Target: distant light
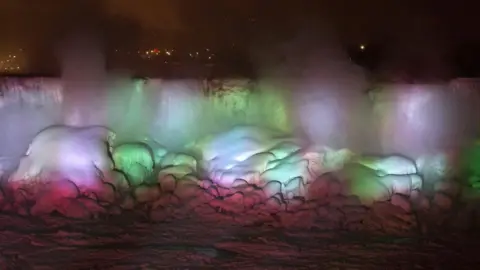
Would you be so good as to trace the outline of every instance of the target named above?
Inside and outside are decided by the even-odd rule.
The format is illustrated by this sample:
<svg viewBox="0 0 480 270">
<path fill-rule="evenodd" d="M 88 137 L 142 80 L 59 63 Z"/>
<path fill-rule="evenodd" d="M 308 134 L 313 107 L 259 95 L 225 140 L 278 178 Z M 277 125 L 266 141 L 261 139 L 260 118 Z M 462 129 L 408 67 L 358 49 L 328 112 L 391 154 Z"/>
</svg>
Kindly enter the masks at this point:
<svg viewBox="0 0 480 270">
<path fill-rule="evenodd" d="M 365 50 L 366 46 L 365 48 L 365 45 L 361 44 L 363 45 L 360 45 L 360 50 L 363 50 L 361 51 Z"/>
<path fill-rule="evenodd" d="M 168 51 L 166 51 L 166 54 L 169 56 L 172 54 Z"/>
</svg>

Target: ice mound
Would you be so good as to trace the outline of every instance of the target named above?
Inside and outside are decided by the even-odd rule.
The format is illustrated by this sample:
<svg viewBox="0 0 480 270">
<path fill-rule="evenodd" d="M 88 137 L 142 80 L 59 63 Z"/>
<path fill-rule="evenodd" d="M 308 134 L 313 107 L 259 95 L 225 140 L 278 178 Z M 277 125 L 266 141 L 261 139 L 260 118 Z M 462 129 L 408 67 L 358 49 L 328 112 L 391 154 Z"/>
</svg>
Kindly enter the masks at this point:
<svg viewBox="0 0 480 270">
<path fill-rule="evenodd" d="M 143 141 L 143 143 L 147 144 L 150 148 L 152 152 L 155 165 L 155 166 L 159 166 L 162 160 L 167 153 L 168 151 L 165 146 L 162 145 L 153 139 L 152 138 L 146 137 Z"/>
<path fill-rule="evenodd" d="M 379 222 L 390 222 L 378 217 L 379 213 L 403 221 L 398 230 L 409 228 L 416 223 L 412 211 L 433 207 L 449 209 L 454 206 L 453 200 L 461 191 L 455 182 L 438 181 L 434 187 L 435 193 L 428 197 L 422 193 L 423 177 L 415 162 L 401 156 L 372 157 L 358 155 L 347 149 L 334 149 L 323 146 L 305 146 L 298 142 L 255 127 L 238 127 L 229 131 L 211 136 L 194 144 L 184 152 L 171 152 L 161 145 L 152 140 L 119 144 L 112 148 L 113 133 L 104 127 L 73 128 L 66 126 L 55 126 L 45 129 L 35 137 L 19 166 L 0 193 L 0 206 L 3 210 L 28 215 L 42 216 L 56 212 L 68 217 L 86 219 L 119 214 L 125 211 L 146 212 L 153 221 L 163 221 L 181 216 L 195 216 L 214 220 L 225 219 L 245 224 L 270 223 L 276 226 L 330 228 L 334 227 L 355 228 L 374 225 Z M 441 164 L 442 158 L 427 157 L 422 165 L 434 162 Z"/>
<path fill-rule="evenodd" d="M 239 126 L 228 131 L 210 136 L 196 143 L 195 146 L 200 153 L 202 160 L 202 164 L 208 175 L 215 183 L 225 187 L 231 187 L 233 183 L 236 179 L 244 179 L 249 178 L 253 174 L 260 174 L 267 170 L 270 163 L 276 160 L 285 158 L 300 148 L 287 143 L 292 141 L 291 140 L 279 137 L 271 131 L 252 126 Z"/>
<path fill-rule="evenodd" d="M 105 127 L 95 126 L 81 128 L 68 126 L 51 126 L 38 133 L 31 143 L 25 155 L 20 161 L 18 168 L 8 179 L 4 191 L 12 201 L 11 208 L 21 212 L 36 214 L 48 214 L 54 211 L 75 216 L 85 216 L 77 211 L 83 207 L 80 203 L 83 197 L 111 203 L 115 200 L 114 187 L 102 179 L 110 179 L 113 163 L 110 157 L 110 145 L 115 137 L 115 134 Z"/>
<path fill-rule="evenodd" d="M 419 157 L 416 161 L 416 165 L 420 174 L 423 176 L 425 183 L 431 186 L 436 184 L 436 183 L 444 181 L 449 178 L 453 176 L 453 170 L 454 162 L 453 157 L 446 153 L 437 153 L 435 154 L 427 155 L 423 155 Z"/>
<path fill-rule="evenodd" d="M 423 187 L 423 178 L 417 169 L 415 162 L 407 158 L 397 155 L 380 157 L 366 156 L 357 156 L 339 172 L 345 180 L 344 186 L 348 194 L 358 196 L 364 204 L 369 205 L 377 201 L 386 201 L 392 198 L 396 194 L 401 194 L 409 197 L 414 190 L 421 190 Z"/>
<path fill-rule="evenodd" d="M 188 148 L 200 153 L 203 160 L 209 161 L 219 157 L 230 157 L 234 160 L 238 161 L 242 161 L 255 154 L 268 150 L 268 149 L 281 141 L 273 131 L 264 129 L 254 126 L 238 126 L 227 131 L 211 135 L 197 141 L 188 146 Z"/>
<path fill-rule="evenodd" d="M 155 165 L 155 159 L 154 154 L 152 150 L 147 144 L 143 143 L 127 143 L 114 147 L 112 155 L 115 164 L 115 168 L 125 173 L 133 185 L 138 185 L 142 183 L 148 177 L 152 175 Z"/>
<path fill-rule="evenodd" d="M 393 155 L 389 156 L 383 157 L 363 156 L 358 158 L 357 157 L 356 162 L 373 170 L 378 174 L 383 176 L 388 175 L 402 175 L 417 174 L 418 170 L 415 161 L 411 160 L 408 158 L 398 155 Z"/>
<path fill-rule="evenodd" d="M 88 187 L 95 184 L 94 178 L 98 178 L 99 174 L 108 175 L 110 171 L 113 167 L 113 163 L 109 155 L 110 148 L 110 144 L 116 135 L 108 129 L 100 126 L 85 127 L 85 128 L 66 126 L 51 126 L 38 133 L 31 143 L 25 155 L 21 160 L 18 168 L 8 182 L 25 181 L 47 179 L 47 175 L 54 173 L 72 181 L 79 187 Z"/>
</svg>

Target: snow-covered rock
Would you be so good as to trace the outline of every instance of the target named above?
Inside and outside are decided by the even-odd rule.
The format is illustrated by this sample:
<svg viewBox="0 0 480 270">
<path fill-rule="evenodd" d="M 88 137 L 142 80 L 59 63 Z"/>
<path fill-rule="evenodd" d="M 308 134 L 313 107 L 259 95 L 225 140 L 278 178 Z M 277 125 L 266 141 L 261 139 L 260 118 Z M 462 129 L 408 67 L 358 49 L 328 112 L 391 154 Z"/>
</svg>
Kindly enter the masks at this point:
<svg viewBox="0 0 480 270">
<path fill-rule="evenodd" d="M 376 201 L 386 201 L 392 196 L 390 189 L 386 185 L 382 183 L 381 178 L 376 171 L 367 167 L 357 164 L 348 164 L 340 173 L 342 178 L 346 182 L 342 182 L 344 195 L 354 195 L 359 197 L 363 204 L 369 205 Z"/>
<path fill-rule="evenodd" d="M 387 175 L 380 178 L 380 180 L 389 190 L 391 194 L 397 193 L 409 196 L 414 189 L 422 190 L 422 179 L 419 175 L 413 174 L 415 175 Z"/>
<path fill-rule="evenodd" d="M 414 161 L 402 156 L 396 155 L 384 157 L 357 157 L 354 161 L 373 170 L 377 172 L 377 174 L 382 176 L 389 175 L 406 175 L 417 174 L 418 172 L 416 165 Z"/>
<path fill-rule="evenodd" d="M 45 129 L 38 133 L 30 145 L 25 156 L 21 160 L 18 168 L 10 178 L 8 182 L 23 181 L 45 179 L 49 174 L 54 173 L 59 174 L 64 178 L 71 180 L 80 188 L 89 188 L 98 184 L 97 178 L 108 176 L 113 167 L 112 161 L 109 156 L 109 147 L 107 143 L 115 137 L 114 133 L 103 127 L 98 126 L 81 128 L 66 126 L 53 126 Z"/>
<path fill-rule="evenodd" d="M 140 165 L 145 168 L 148 172 L 152 172 L 155 164 L 154 161 L 153 152 L 147 144 L 143 143 L 125 143 L 127 144 L 122 144 L 114 148 L 113 154 L 112 154 L 115 165 L 116 168 L 130 175 L 130 171 L 132 167 Z"/>
<path fill-rule="evenodd" d="M 183 153 L 167 153 L 163 158 L 160 166 L 162 167 L 181 166 L 190 167 L 192 171 L 197 169 L 197 161 L 193 156 Z"/>
<path fill-rule="evenodd" d="M 428 184 L 434 184 L 443 181 L 452 171 L 452 164 L 450 164 L 450 159 L 446 153 L 438 153 L 440 154 L 428 155 L 424 155 L 420 157 L 416 160 L 416 164 L 419 171 L 423 176 L 425 180 Z"/>
<path fill-rule="evenodd" d="M 269 149 L 268 152 L 274 155 L 275 159 L 283 159 L 288 156 L 289 156 L 298 151 L 302 148 L 297 144 L 293 142 L 289 141 L 284 141 L 286 142 L 281 142 L 278 144 Z"/>
<path fill-rule="evenodd" d="M 279 181 L 285 185 L 292 179 L 296 177 L 301 177 L 304 179 L 310 178 L 308 167 L 308 160 L 301 160 L 301 161 L 294 163 L 287 162 L 281 163 L 277 166 L 266 171 L 260 176 L 262 180 L 266 182 L 270 181 L 275 180 Z"/>
<path fill-rule="evenodd" d="M 149 170 L 142 165 L 137 163 L 130 165 L 127 172 L 125 172 L 127 179 L 131 186 L 135 187 L 140 185 L 144 183 L 152 174 L 153 172 Z"/>
<path fill-rule="evenodd" d="M 280 181 L 269 181 L 264 185 L 262 189 L 265 194 L 267 198 L 274 196 L 277 194 L 281 194 L 283 185 Z"/>
</svg>

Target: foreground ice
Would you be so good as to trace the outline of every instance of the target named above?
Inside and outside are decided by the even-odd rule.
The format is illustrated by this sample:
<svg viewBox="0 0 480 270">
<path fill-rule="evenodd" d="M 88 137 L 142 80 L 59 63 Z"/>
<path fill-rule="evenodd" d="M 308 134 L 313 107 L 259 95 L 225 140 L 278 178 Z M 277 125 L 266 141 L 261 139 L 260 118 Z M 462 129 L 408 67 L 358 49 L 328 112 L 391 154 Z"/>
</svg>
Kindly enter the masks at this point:
<svg viewBox="0 0 480 270">
<path fill-rule="evenodd" d="M 65 126 L 53 126 L 42 131 L 35 137 L 17 169 L 2 186 L 1 208 L 5 211 L 11 211 L 25 215 L 43 216 L 56 212 L 71 218 L 88 218 L 116 214 L 137 209 L 145 209 L 152 220 L 162 221 L 170 215 L 195 213 L 201 216 L 219 212 L 231 217 L 240 215 L 244 224 L 253 224 L 274 215 L 280 218 L 282 226 L 313 226 L 318 215 L 326 217 L 340 215 L 334 207 L 351 206 L 354 212 L 365 213 L 360 215 L 343 213 L 347 219 L 357 215 L 349 226 L 361 226 L 366 222 L 364 214 L 381 207 L 383 213 L 403 215 L 405 223 L 399 226 L 405 230 L 417 222 L 412 213 L 433 208 L 450 210 L 461 191 L 460 184 L 441 178 L 434 183 L 433 193 L 423 193 L 423 179 L 415 162 L 400 156 L 374 157 L 358 155 L 346 149 L 336 150 L 328 147 L 304 146 L 295 141 L 256 127 L 249 126 L 239 127 L 223 133 L 212 135 L 201 141 L 190 145 L 191 153 L 170 152 L 166 148 L 150 139 L 143 142 L 115 144 L 115 134 L 106 128 L 96 126 L 81 128 Z M 424 163 L 431 160 L 427 156 Z"/>
<path fill-rule="evenodd" d="M 63 177 L 72 181 L 78 186 L 83 187 L 90 187 L 94 185 L 91 181 L 96 178 L 98 173 L 108 174 L 113 167 L 113 164 L 109 156 L 108 141 L 114 137 L 113 133 L 106 128 L 97 126 L 82 128 L 63 126 L 52 126 L 41 131 L 34 139 L 30 145 L 25 156 L 21 159 L 19 167 L 15 173 L 11 178 L 12 182 L 19 181 L 29 181 L 33 179 L 38 179 L 47 178 L 50 173 L 58 173 Z"/>
<path fill-rule="evenodd" d="M 451 230 L 457 232 L 478 230 L 478 224 L 471 220 L 478 218 L 480 197 L 471 189 L 466 189 L 459 183 L 445 178 L 442 170 L 431 169 L 427 164 L 444 164 L 445 156 L 425 156 L 415 162 L 402 156 L 373 157 L 356 154 L 346 149 L 334 149 L 323 146 L 305 146 L 293 140 L 280 137 L 258 128 L 242 127 L 211 136 L 190 145 L 191 152 L 172 152 L 149 138 L 140 142 L 116 143 L 114 133 L 102 127 L 73 128 L 66 126 L 55 126 L 38 133 L 17 169 L 9 178 L 6 170 L 1 184 L 0 203 L 0 236 L 9 253 L 0 252 L 0 268 L 5 269 L 31 269 L 32 265 L 55 269 L 66 267 L 82 269 L 137 269 L 141 266 L 156 270 L 165 267 L 260 267 L 264 269 L 286 269 L 303 265 L 305 269 L 341 267 L 356 267 L 364 269 L 388 269 L 392 260 L 407 268 L 413 264 L 426 268 L 433 266 L 426 262 L 443 259 L 449 250 L 433 240 L 427 242 L 430 253 L 417 253 L 410 242 L 424 241 L 430 234 Z M 435 175 L 431 193 L 424 191 L 423 171 Z M 461 259 L 470 262 L 475 261 L 458 256 L 455 261 L 444 261 L 443 265 L 451 265 Z M 11 159 L 2 159 L 2 168 L 11 168 Z M 456 235 L 450 244 L 469 241 Z M 386 256 L 387 260 L 379 260 L 377 256 Z M 398 255 L 390 250 L 402 250 Z"/>
</svg>

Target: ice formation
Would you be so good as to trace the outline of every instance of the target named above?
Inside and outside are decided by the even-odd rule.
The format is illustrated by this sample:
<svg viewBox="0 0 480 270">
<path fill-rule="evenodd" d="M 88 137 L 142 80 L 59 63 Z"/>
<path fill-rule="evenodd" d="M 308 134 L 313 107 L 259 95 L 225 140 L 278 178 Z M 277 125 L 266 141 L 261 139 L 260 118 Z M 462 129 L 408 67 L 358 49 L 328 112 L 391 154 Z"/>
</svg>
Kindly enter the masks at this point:
<svg viewBox="0 0 480 270">
<path fill-rule="evenodd" d="M 265 115 L 253 112 L 261 105 L 251 101 L 255 95 L 247 91 L 242 94 L 213 102 L 202 100 L 201 96 L 187 97 L 187 91 L 178 96 L 164 88 L 162 95 L 172 101 L 167 108 L 159 108 L 157 121 L 151 131 L 143 123 L 136 136 L 124 136 L 121 142 L 115 142 L 116 134 L 103 126 L 82 127 L 50 126 L 38 133 L 9 179 L 4 191 L 9 202 L 4 209 L 35 215 L 49 214 L 54 211 L 74 218 L 88 218 L 97 215 L 147 208 L 156 219 L 161 211 L 170 211 L 169 205 L 182 205 L 200 211 L 211 211 L 197 209 L 207 205 L 217 212 L 247 212 L 260 208 L 270 213 L 289 212 L 307 205 L 338 204 L 360 204 L 371 207 L 380 202 L 393 204 L 408 212 L 415 205 L 437 204 L 444 208 L 452 206 L 450 199 L 458 195 L 460 189 L 454 181 L 447 181 L 451 174 L 452 160 L 441 151 L 411 159 L 400 155 L 372 156 L 353 151 L 345 146 L 335 147 L 322 144 L 316 140 L 308 140 L 319 127 L 309 127 L 306 138 L 299 136 L 302 132 L 292 131 L 286 120 L 287 111 L 283 111 L 281 124 L 267 124 L 270 120 L 258 119 L 259 125 L 245 124 Z M 480 171 L 473 159 L 479 152 L 473 147 L 464 153 L 463 171 L 468 171 L 470 184 L 474 186 L 480 182 Z M 329 119 L 330 109 L 327 105 L 323 119 L 326 139 L 335 141 L 336 127 L 335 118 Z M 201 113 L 199 107 L 214 103 L 222 108 L 222 112 L 206 111 L 224 122 L 217 125 L 211 118 L 203 129 L 201 119 L 210 115 Z M 143 119 L 141 113 L 128 121 L 135 123 L 115 124 L 136 133 L 136 129 L 126 128 Z M 11 158 L 1 164 L 2 173 L 12 170 Z M 192 104 L 192 110 L 181 114 L 182 110 L 175 101 L 188 107 Z M 432 186 L 432 197 L 426 198 L 425 184 Z M 179 113 L 181 123 L 176 122 L 172 113 Z M 283 103 L 283 98 L 272 99 L 272 104 Z M 252 109 L 246 118 L 240 112 Z M 162 122 L 167 119 L 166 131 L 162 129 Z M 130 109 L 139 107 L 144 103 L 139 102 Z M 228 111 L 230 102 L 236 106 Z M 141 91 L 134 94 L 143 98 Z M 302 125 L 313 125 L 309 120 Z M 243 102 L 248 98 L 253 104 Z M 274 130 L 271 126 L 282 127 Z M 334 111 L 341 110 L 338 105 Z M 213 126 L 211 133 L 206 132 Z"/>
<path fill-rule="evenodd" d="M 267 213 L 299 208 L 302 200 L 315 201 L 329 200 L 333 204 L 342 197 L 353 198 L 363 205 L 372 206 L 376 203 L 390 201 L 409 212 L 410 204 L 421 200 L 415 193 L 423 189 L 423 180 L 412 160 L 399 156 L 388 156 L 377 158 L 356 154 L 347 149 L 335 149 L 323 146 L 305 146 L 293 139 L 279 136 L 269 130 L 251 126 L 239 126 L 232 130 L 207 136 L 185 148 L 194 155 L 180 152 L 173 152 L 152 140 L 120 144 L 110 147 L 114 133 L 104 127 L 91 127 L 81 128 L 65 126 L 53 126 L 42 131 L 36 136 L 9 182 L 14 202 L 8 209 L 34 215 L 44 215 L 55 211 L 73 218 L 89 218 L 110 213 L 111 209 L 125 211 L 148 204 L 157 220 L 159 211 L 170 204 L 184 200 L 195 209 L 203 204 L 225 211 L 241 212 L 255 206 L 262 206 Z M 451 188 L 435 187 L 442 192 L 450 192 Z M 446 200 L 437 196 L 438 204 Z M 34 204 L 30 206 L 25 202 L 34 200 Z"/>
<path fill-rule="evenodd" d="M 147 144 L 143 143 L 127 143 L 114 147 L 112 155 L 115 166 L 115 168 L 123 172 L 128 176 L 131 181 L 135 181 L 141 184 L 148 176 L 152 174 L 155 166 L 155 160 L 153 152 Z"/>
<path fill-rule="evenodd" d="M 53 126 L 43 130 L 34 138 L 25 155 L 21 160 L 18 168 L 11 178 L 11 181 L 22 181 L 32 179 L 48 179 L 49 173 L 57 173 L 61 176 L 72 181 L 78 186 L 91 186 L 95 181 L 91 179 L 98 178 L 98 174 L 108 175 L 109 171 L 113 168 L 113 164 L 109 154 L 109 145 L 115 136 L 113 132 L 103 127 L 97 126 L 82 128 L 67 126 Z"/>
<path fill-rule="evenodd" d="M 355 161 L 373 170 L 378 174 L 383 176 L 388 175 L 404 175 L 417 174 L 418 172 L 415 162 L 405 157 L 397 155 L 391 155 L 393 156 L 381 157 L 360 157 Z"/>
</svg>

